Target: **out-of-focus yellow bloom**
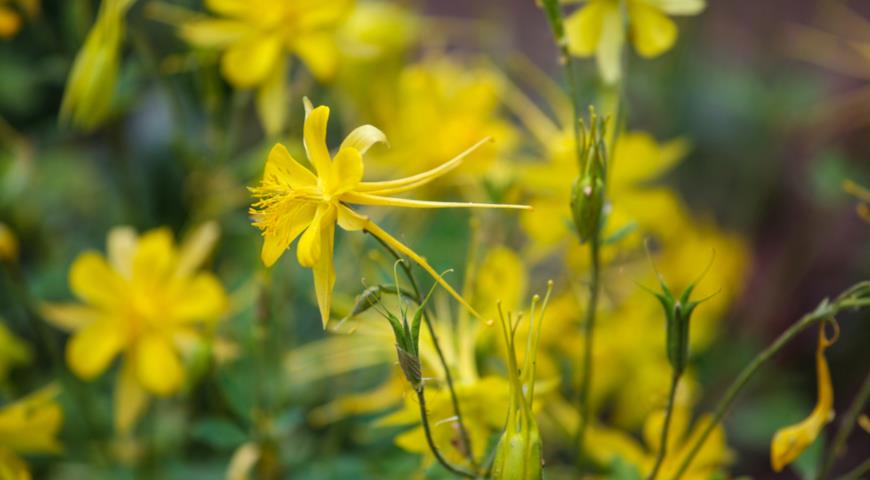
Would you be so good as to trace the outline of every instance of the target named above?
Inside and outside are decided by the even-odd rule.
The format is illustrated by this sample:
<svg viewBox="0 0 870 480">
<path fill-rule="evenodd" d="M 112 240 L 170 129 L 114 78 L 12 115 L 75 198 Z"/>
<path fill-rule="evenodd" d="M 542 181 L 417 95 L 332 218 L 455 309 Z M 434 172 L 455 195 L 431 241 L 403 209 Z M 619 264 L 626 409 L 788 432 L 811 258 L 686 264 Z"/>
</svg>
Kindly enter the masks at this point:
<svg viewBox="0 0 870 480">
<path fill-rule="evenodd" d="M 460 165 L 466 156 L 485 143 L 486 138 L 454 158 L 426 172 L 393 181 L 363 182 L 363 156 L 375 143 L 386 142 L 386 136 L 374 126 L 363 125 L 350 132 L 333 159 L 326 145 L 326 132 L 330 109 L 325 106 L 314 107 L 305 99 L 306 114 L 303 136 L 307 156 L 317 175 L 296 161 L 282 144 L 276 144 L 268 156 L 261 185 L 251 189 L 256 200 L 250 210 L 255 226 L 263 231 L 264 241 L 260 257 L 266 266 L 272 266 L 296 237 L 300 237 L 297 247 L 297 259 L 302 266 L 313 269 L 316 294 L 324 329 L 329 319 L 335 273 L 332 260 L 335 224 L 348 231 L 364 231 L 373 235 L 400 253 L 409 257 L 429 274 L 463 305 L 476 315 L 476 311 L 419 255 L 378 226 L 367 217 L 350 208 L 348 204 L 426 208 L 465 207 L 505 208 L 528 208 L 520 205 L 510 205 L 421 201 L 389 196 L 417 188 L 447 173 Z"/>
<path fill-rule="evenodd" d="M 696 15 L 705 8 L 705 0 L 589 0 L 585 5 L 566 18 L 565 26 L 570 54 L 582 57 L 595 55 L 601 76 L 608 84 L 618 81 L 621 75 L 621 67 L 623 48 L 626 38 L 630 38 L 637 53 L 646 58 L 653 58 L 665 52 L 673 46 L 677 37 L 677 26 L 667 15 Z"/>
<path fill-rule="evenodd" d="M 353 8 L 354 0 L 206 0 L 205 5 L 220 18 L 192 19 L 181 26 L 181 36 L 190 43 L 199 47 L 219 49 L 221 53 L 221 70 L 224 76 L 234 87 L 242 89 L 257 88 L 257 107 L 268 134 L 279 133 L 286 121 L 288 52 L 296 55 L 319 80 L 329 80 L 335 75 L 338 66 L 339 52 L 336 43 L 336 29 Z"/>
<path fill-rule="evenodd" d="M 850 180 L 843 181 L 843 188 L 845 192 L 855 197 L 859 202 L 856 206 L 856 211 L 859 217 L 870 224 L 870 190 L 867 189 Z"/>
<path fill-rule="evenodd" d="M 469 176 L 462 178 L 452 177 L 450 184 L 467 184 L 477 180 L 481 174 L 489 172 L 496 162 L 516 145 L 517 134 L 513 125 L 499 114 L 504 87 L 501 76 L 485 65 L 463 65 L 445 57 L 435 57 L 405 68 L 400 75 L 395 92 L 388 92 L 393 97 L 383 103 L 393 109 L 384 114 L 383 124 L 392 144 L 391 150 L 373 157 L 373 166 L 400 174 L 406 174 L 438 166 L 446 159 L 483 137 L 492 137 L 496 142 L 485 145 L 466 161 L 467 167 L 462 171 Z"/>
<path fill-rule="evenodd" d="M 74 62 L 68 78 L 60 110 L 61 122 L 70 123 L 84 130 L 92 130 L 101 124 L 111 112 L 120 61 L 120 49 L 124 34 L 124 16 L 136 0 L 103 0 L 97 18 Z"/>
<path fill-rule="evenodd" d="M 796 460 L 804 450 L 814 442 L 824 428 L 833 418 L 833 390 L 829 368 L 825 356 L 825 350 L 835 343 L 839 330 L 835 330 L 835 336 L 829 339 L 825 332 L 825 322 L 821 322 L 819 330 L 816 361 L 818 392 L 818 397 L 816 406 L 808 417 L 799 423 L 781 429 L 776 432 L 771 443 L 771 465 L 774 471 L 779 472 L 786 466 Z"/>
<path fill-rule="evenodd" d="M 7 39 L 14 37 L 20 30 L 23 22 L 22 13 L 31 18 L 35 17 L 39 13 L 40 7 L 40 0 L 0 0 L 0 38 Z"/>
<path fill-rule="evenodd" d="M 15 366 L 28 364 L 31 360 L 32 356 L 32 352 L 29 345 L 24 341 L 16 336 L 2 323 L 0 323 L 0 381 L 5 380 L 10 369 Z"/>
<path fill-rule="evenodd" d="M 19 246 L 18 241 L 15 235 L 9 227 L 2 223 L 0 223 L 0 261 L 5 262 L 14 262 L 18 260 Z"/>
<path fill-rule="evenodd" d="M 108 260 L 96 252 L 85 252 L 74 261 L 69 274 L 70 289 L 84 304 L 47 305 L 43 309 L 45 316 L 57 326 L 74 333 L 66 347 L 66 358 L 72 372 L 88 381 L 101 374 L 120 353 L 124 356 L 115 392 L 115 426 L 122 433 L 128 432 L 148 403 L 148 394 L 167 396 L 179 391 L 185 383 L 185 372 L 179 351 L 202 339 L 202 327 L 208 327 L 228 308 L 228 299 L 218 279 L 211 273 L 198 270 L 209 254 L 217 237 L 217 225 L 205 224 L 197 230 L 178 248 L 174 244 L 171 232 L 165 228 L 152 230 L 139 236 L 129 227 L 117 227 L 108 234 Z"/>
<path fill-rule="evenodd" d="M 395 3 L 380 1 L 362 1 L 357 4 L 352 13 L 340 27 L 337 33 L 342 56 L 347 59 L 361 61 L 382 59 L 406 50 L 419 35 L 420 19 L 411 12 L 400 5 Z"/>
<path fill-rule="evenodd" d="M 48 386 L 0 409 L 0 479 L 29 480 L 31 477 L 27 466 L 17 454 L 40 453 L 58 453 L 62 449 L 56 438 L 63 421 L 63 413 L 55 398 L 59 392 L 59 388 L 55 386 Z"/>
</svg>

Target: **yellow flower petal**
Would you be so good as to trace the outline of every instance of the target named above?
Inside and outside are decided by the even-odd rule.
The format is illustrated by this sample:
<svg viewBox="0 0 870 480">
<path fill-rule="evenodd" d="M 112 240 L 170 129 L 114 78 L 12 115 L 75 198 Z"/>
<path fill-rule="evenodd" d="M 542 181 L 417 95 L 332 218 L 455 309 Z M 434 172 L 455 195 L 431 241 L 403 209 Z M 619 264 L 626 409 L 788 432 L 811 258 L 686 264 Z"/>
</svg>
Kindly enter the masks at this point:
<svg viewBox="0 0 870 480">
<path fill-rule="evenodd" d="M 365 155 L 371 146 L 377 143 L 382 143 L 389 145 L 385 134 L 379 129 L 371 125 L 363 125 L 356 128 L 350 132 L 341 144 L 340 149 L 349 147 L 358 150 L 361 155 Z"/>
<path fill-rule="evenodd" d="M 220 282 L 213 274 L 204 272 L 198 274 L 189 281 L 184 283 L 184 287 L 178 290 L 172 302 L 170 316 L 175 320 L 180 322 L 210 320 L 219 316 L 226 311 L 228 301 L 224 290 Z"/>
<path fill-rule="evenodd" d="M 147 232 L 140 237 L 133 259 L 132 278 L 135 290 L 160 287 L 168 280 L 173 272 L 174 263 L 176 259 L 175 249 L 172 234 L 167 228 L 159 228 Z"/>
<path fill-rule="evenodd" d="M 77 331 L 97 320 L 103 315 L 101 311 L 90 307 L 78 304 L 52 304 L 43 304 L 40 310 L 42 315 L 48 322 L 57 327 L 69 332 Z"/>
<path fill-rule="evenodd" d="M 126 278 L 130 278 L 132 274 L 132 265 L 134 255 L 138 241 L 137 235 L 133 227 L 113 227 L 107 237 L 107 252 L 109 261 L 114 269 L 116 271 Z"/>
<path fill-rule="evenodd" d="M 149 399 L 147 393 L 139 383 L 131 359 L 125 358 L 115 387 L 114 398 L 114 427 L 117 432 L 125 436 L 130 433 L 147 406 Z"/>
<path fill-rule="evenodd" d="M 13 452 L 7 448 L 0 447 L 0 478 L 7 480 L 31 480 L 32 478 L 25 462 Z M 2 14 L 0 14 L 0 37 L 3 32 L 2 19 Z"/>
<path fill-rule="evenodd" d="M 326 133 L 330 110 L 327 106 L 319 106 L 310 110 L 310 101 L 306 106 L 306 116 L 303 129 L 303 142 L 307 156 L 319 176 L 325 183 L 329 184 L 329 178 L 331 174 L 331 158 L 326 143 Z"/>
<path fill-rule="evenodd" d="M 262 35 L 249 37 L 230 46 L 223 55 L 221 59 L 221 66 L 222 72 L 229 82 L 238 88 L 252 88 L 262 84 L 278 65 L 279 57 L 282 53 L 282 45 L 281 38 L 277 35 Z"/>
<path fill-rule="evenodd" d="M 606 83 L 611 84 L 619 80 L 621 76 L 621 66 L 625 33 L 623 16 L 620 7 L 615 3 L 603 6 L 601 33 L 596 52 L 596 58 L 601 77 Z"/>
<path fill-rule="evenodd" d="M 604 2 L 593 0 L 570 15 L 565 20 L 565 29 L 570 53 L 579 57 L 591 56 L 597 49 L 600 37 L 606 7 Z"/>
<path fill-rule="evenodd" d="M 253 32 L 247 24 L 239 21 L 220 19 L 203 19 L 188 21 L 181 26 L 180 33 L 181 37 L 186 41 L 199 47 L 214 48 L 226 47 L 238 42 Z"/>
<path fill-rule="evenodd" d="M 645 132 L 629 132 L 619 136 L 613 155 L 615 168 L 613 181 L 631 188 L 637 187 L 639 183 L 655 180 L 675 165 L 678 161 L 683 159 L 688 151 L 689 146 L 687 141 L 683 139 L 677 139 L 660 146 L 652 136 Z"/>
<path fill-rule="evenodd" d="M 62 424 L 63 418 L 63 412 L 55 400 L 60 390 L 55 384 L 51 384 L 15 402 L 4 407 L 0 412 L 0 444 L 14 452 L 23 453 L 54 453 L 60 451 L 61 447 L 57 442 L 56 436 Z"/>
<path fill-rule="evenodd" d="M 250 0 L 205 0 L 205 4 L 208 9 L 216 13 L 227 16 L 234 17 L 243 16 L 249 13 L 251 9 L 251 5 Z"/>
<path fill-rule="evenodd" d="M 136 376 L 140 384 L 148 391 L 156 395 L 165 396 L 177 392 L 180 388 L 184 379 L 184 371 L 178 355 L 169 339 L 160 334 L 149 334 L 142 337 L 137 343 L 133 352 Z"/>
<path fill-rule="evenodd" d="M 644 2 L 657 8 L 670 15 L 695 15 L 703 11 L 706 5 L 705 0 L 644 0 Z"/>
<path fill-rule="evenodd" d="M 118 305 L 127 288 L 126 283 L 109 265 L 101 255 L 95 252 L 85 252 L 75 259 L 71 267 L 69 275 L 69 281 L 70 287 L 74 294 L 83 301 L 92 305 L 104 308 L 111 308 Z"/>
<path fill-rule="evenodd" d="M 324 227 L 319 239 L 320 243 L 320 257 L 313 267 L 313 273 L 316 297 L 321 316 L 323 328 L 325 329 L 330 318 L 330 314 L 332 294 L 335 281 L 335 274 L 333 262 L 333 255 L 335 222 L 335 218 L 327 218 L 328 222 Z"/>
<path fill-rule="evenodd" d="M 104 318 L 89 324 L 72 336 L 67 345 L 66 354 L 67 363 L 75 374 L 84 379 L 90 380 L 101 374 L 118 353 L 122 350 L 126 342 L 126 332 L 123 325 L 119 319 L 109 318 Z"/>
<path fill-rule="evenodd" d="M 294 207 L 279 218 L 275 227 L 264 234 L 264 243 L 261 252 L 261 259 L 266 267 L 271 267 L 289 246 L 291 242 L 309 226 L 313 220 L 317 207 L 313 204 L 301 204 Z"/>
<path fill-rule="evenodd" d="M 336 183 L 325 193 L 332 195 L 339 195 L 356 188 L 361 181 L 364 169 L 362 156 L 359 151 L 352 147 L 344 147 L 338 152 L 333 161 L 332 165 L 333 177 Z"/>
<path fill-rule="evenodd" d="M 506 209 L 520 209 L 527 210 L 532 208 L 526 205 L 504 204 L 497 204 L 466 202 L 451 202 L 429 201 L 389 197 L 385 197 L 363 193 L 349 192 L 341 196 L 342 200 L 351 203 L 365 205 L 394 206 L 413 208 L 483 208 Z"/>
<path fill-rule="evenodd" d="M 334 35 L 330 32 L 316 32 L 305 36 L 295 41 L 294 47 L 294 51 L 297 55 L 316 78 L 321 81 L 327 81 L 333 78 L 338 68 L 339 51 L 335 42 Z"/>
<path fill-rule="evenodd" d="M 264 181 L 274 182 L 279 185 L 285 185 L 295 189 L 314 186 L 317 184 L 317 177 L 309 170 L 297 162 L 291 155 L 284 145 L 279 143 L 274 146 L 270 152 L 267 160 L 264 172 Z"/>
<path fill-rule="evenodd" d="M 211 253 L 219 237 L 220 233 L 217 223 L 213 221 L 209 221 L 197 226 L 185 236 L 185 238 L 177 253 L 177 264 L 175 270 L 175 275 L 181 277 L 186 277 L 194 273 L 203 263 Z"/>
<path fill-rule="evenodd" d="M 677 28 L 674 22 L 658 9 L 641 3 L 634 3 L 630 10 L 630 26 L 633 44 L 638 53 L 642 56 L 649 58 L 660 55 L 672 47 L 676 41 L 677 35 Z"/>
<path fill-rule="evenodd" d="M 273 137 L 282 132 L 286 126 L 289 98 L 288 93 L 286 60 L 282 57 L 278 61 L 272 72 L 257 91 L 255 100 L 258 114 L 268 136 Z"/>
<path fill-rule="evenodd" d="M 317 207 L 315 215 L 305 231 L 300 238 L 297 247 L 297 260 L 301 266 L 309 268 L 313 267 L 319 260 L 321 256 L 321 247 L 323 243 L 321 237 L 324 233 L 324 223 L 332 206 L 326 204 L 322 204 Z"/>
</svg>

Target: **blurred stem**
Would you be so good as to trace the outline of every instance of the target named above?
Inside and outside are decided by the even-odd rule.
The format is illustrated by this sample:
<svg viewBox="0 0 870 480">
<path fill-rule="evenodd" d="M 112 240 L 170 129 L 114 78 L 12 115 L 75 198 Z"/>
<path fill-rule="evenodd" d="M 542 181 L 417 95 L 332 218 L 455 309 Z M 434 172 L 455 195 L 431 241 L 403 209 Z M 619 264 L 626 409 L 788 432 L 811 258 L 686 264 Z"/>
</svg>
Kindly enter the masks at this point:
<svg viewBox="0 0 870 480">
<path fill-rule="evenodd" d="M 820 480 L 827 478 L 834 463 L 844 452 L 846 442 L 853 429 L 859 415 L 870 398 L 870 373 L 869 371 L 858 393 L 845 413 L 829 450 L 816 478 Z"/>
<path fill-rule="evenodd" d="M 456 418 L 466 455 L 472 466 L 476 469 L 478 466 L 473 454 L 471 441 L 463 420 L 450 369 L 441 348 L 439 339 L 428 312 L 428 307 L 423 305 L 423 317 L 429 331 L 438 357 L 444 371 L 447 385 L 450 393 L 452 405 Z M 416 297 L 415 302 L 420 305 L 424 297 L 422 295 L 412 271 L 407 261 L 402 258 L 391 246 L 387 244 L 376 235 L 372 235 L 400 264 L 403 271 L 409 282 Z M 436 450 L 434 444 L 430 442 L 430 447 L 432 447 L 434 454 Z"/>
<path fill-rule="evenodd" d="M 650 480 L 655 480 L 656 477 L 666 455 L 668 434 L 673 410 L 678 383 L 681 376 L 679 372 L 675 371 L 672 376 L 671 385 L 661 435 L 660 445 L 655 464 L 647 479 Z"/>
<path fill-rule="evenodd" d="M 671 478 L 677 480 L 685 473 L 709 436 L 730 408 L 738 394 L 761 367 L 803 331 L 819 322 L 832 318 L 843 310 L 851 308 L 858 308 L 870 306 L 870 298 L 866 298 L 870 292 L 870 280 L 855 285 L 842 293 L 831 303 L 825 298 L 814 311 L 805 315 L 784 332 L 769 346 L 755 357 L 740 373 L 727 390 L 723 398 L 718 402 L 711 419 L 701 434 L 695 442 L 675 473 Z"/>
<path fill-rule="evenodd" d="M 580 388 L 580 416 L 578 430 L 576 436 L 576 451 L 578 455 L 577 467 L 581 469 L 586 434 L 591 413 L 589 397 L 591 388 L 593 371 L 593 342 L 594 328 L 600 288 L 600 228 L 596 230 L 590 241 L 590 262 L 591 266 L 589 292 L 589 298 L 587 303 L 584 324 L 583 369 Z"/>
<path fill-rule="evenodd" d="M 837 480 L 860 480 L 861 476 L 866 473 L 870 472 L 870 459 L 867 459 L 857 467 L 851 471 L 844 475 L 838 478 Z"/>
<path fill-rule="evenodd" d="M 457 475 L 469 478 L 478 478 L 475 474 L 466 471 L 449 463 L 441 454 L 432 436 L 429 423 L 424 392 L 422 385 L 419 389 L 415 389 L 417 396 L 420 409 L 421 424 L 422 424 L 427 442 L 432 452 L 436 459 L 445 469 Z"/>
</svg>

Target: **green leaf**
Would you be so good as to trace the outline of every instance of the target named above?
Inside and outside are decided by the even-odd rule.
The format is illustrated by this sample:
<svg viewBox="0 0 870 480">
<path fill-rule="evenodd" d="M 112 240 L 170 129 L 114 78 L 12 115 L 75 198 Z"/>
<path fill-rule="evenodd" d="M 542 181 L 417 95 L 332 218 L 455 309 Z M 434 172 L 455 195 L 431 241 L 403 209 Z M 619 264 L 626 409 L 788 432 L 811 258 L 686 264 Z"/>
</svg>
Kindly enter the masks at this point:
<svg viewBox="0 0 870 480">
<path fill-rule="evenodd" d="M 248 439 L 248 435 L 239 427 L 236 424 L 224 419 L 211 418 L 198 421 L 193 426 L 190 433 L 192 438 L 217 450 L 230 450 L 234 449 L 243 443 Z"/>
</svg>

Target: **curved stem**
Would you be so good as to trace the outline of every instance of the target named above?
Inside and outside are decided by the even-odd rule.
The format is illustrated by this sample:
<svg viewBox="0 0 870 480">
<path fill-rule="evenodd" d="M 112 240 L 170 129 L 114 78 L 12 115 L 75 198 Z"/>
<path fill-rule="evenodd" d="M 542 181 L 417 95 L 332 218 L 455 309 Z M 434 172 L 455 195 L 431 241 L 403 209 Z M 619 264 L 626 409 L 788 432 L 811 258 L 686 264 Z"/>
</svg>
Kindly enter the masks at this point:
<svg viewBox="0 0 870 480">
<path fill-rule="evenodd" d="M 816 478 L 820 480 L 827 478 L 836 459 L 843 453 L 846 442 L 853 429 L 859 415 L 870 398 L 870 373 L 869 371 L 858 393 L 845 413 L 829 450 Z"/>
<path fill-rule="evenodd" d="M 672 379 L 661 435 L 660 445 L 655 464 L 648 477 L 648 480 L 655 480 L 655 479 L 667 453 L 667 442 L 670 424 L 675 400 L 676 392 L 680 377 L 680 373 L 674 372 Z"/>
<path fill-rule="evenodd" d="M 723 418 L 739 393 L 760 368 L 800 333 L 820 321 L 831 318 L 844 309 L 864 306 L 866 301 L 859 296 L 869 293 L 867 287 L 860 284 L 847 290 L 831 303 L 825 300 L 812 312 L 805 315 L 785 331 L 769 346 L 755 357 L 740 373 L 727 390 L 724 396 L 718 403 L 710 421 L 693 445 L 676 472 L 671 478 L 677 480 L 686 472 L 708 437 Z"/>
<path fill-rule="evenodd" d="M 415 390 L 420 408 L 421 425 L 422 424 L 427 442 L 433 454 L 438 462 L 446 469 L 454 474 L 468 478 L 477 478 L 474 474 L 453 465 L 443 457 L 440 451 L 434 441 L 428 420 L 425 397 L 423 387 Z"/>
<path fill-rule="evenodd" d="M 472 451 L 472 446 L 469 435 L 464 423 L 454 385 L 451 372 L 440 344 L 439 338 L 430 317 L 426 306 L 422 306 L 424 321 L 428 329 L 439 360 L 445 373 L 445 378 L 450 394 L 452 406 L 457 419 L 458 427 L 465 450 L 466 456 L 474 468 L 478 467 Z M 393 257 L 400 261 L 400 265 L 405 275 L 411 284 L 413 292 L 416 296 L 415 302 L 420 305 L 423 299 L 422 295 L 412 271 L 409 265 L 395 250 L 376 235 L 372 235 Z M 430 444 L 434 452 L 435 451 L 434 444 Z"/>
</svg>

